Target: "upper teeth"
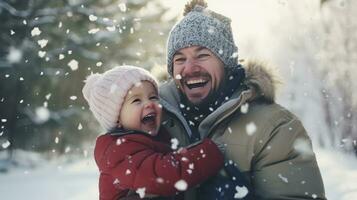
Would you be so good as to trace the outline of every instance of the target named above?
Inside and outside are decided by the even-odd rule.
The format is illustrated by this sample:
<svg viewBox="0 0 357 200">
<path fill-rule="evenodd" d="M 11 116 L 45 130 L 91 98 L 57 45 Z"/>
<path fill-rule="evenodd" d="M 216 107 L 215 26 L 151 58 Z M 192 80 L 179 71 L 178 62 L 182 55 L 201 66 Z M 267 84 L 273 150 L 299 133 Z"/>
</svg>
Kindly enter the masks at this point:
<svg viewBox="0 0 357 200">
<path fill-rule="evenodd" d="M 149 114 L 144 117 L 154 117 L 156 115 L 152 114 Z"/>
<path fill-rule="evenodd" d="M 191 80 L 187 81 L 187 84 L 192 84 L 203 83 L 206 81 L 202 79 L 198 79 L 196 80 Z"/>
</svg>

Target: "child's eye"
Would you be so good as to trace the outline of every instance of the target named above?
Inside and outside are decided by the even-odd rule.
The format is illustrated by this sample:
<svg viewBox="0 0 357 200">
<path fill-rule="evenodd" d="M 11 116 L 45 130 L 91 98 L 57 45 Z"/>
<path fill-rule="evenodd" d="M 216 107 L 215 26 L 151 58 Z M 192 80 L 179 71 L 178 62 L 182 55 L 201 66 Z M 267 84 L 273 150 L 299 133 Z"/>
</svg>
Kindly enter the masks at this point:
<svg viewBox="0 0 357 200">
<path fill-rule="evenodd" d="M 131 102 L 134 103 L 140 103 L 141 101 L 141 100 L 137 98 L 138 99 L 135 99 Z"/>
<path fill-rule="evenodd" d="M 158 100 L 159 99 L 158 96 L 152 96 L 148 99 L 153 100 Z"/>
</svg>

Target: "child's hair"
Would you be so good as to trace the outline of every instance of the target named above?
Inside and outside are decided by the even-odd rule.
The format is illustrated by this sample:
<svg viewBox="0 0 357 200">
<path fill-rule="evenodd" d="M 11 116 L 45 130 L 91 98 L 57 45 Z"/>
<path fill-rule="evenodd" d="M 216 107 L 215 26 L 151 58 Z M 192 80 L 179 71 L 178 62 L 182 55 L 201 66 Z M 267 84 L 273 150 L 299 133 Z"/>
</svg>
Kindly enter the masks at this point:
<svg viewBox="0 0 357 200">
<path fill-rule="evenodd" d="M 128 91 L 136 84 L 140 84 L 141 81 L 148 81 L 152 83 L 157 90 L 158 88 L 158 84 L 156 79 L 145 69 L 133 66 L 117 66 L 112 69 L 107 71 L 102 74 L 93 74 L 89 75 L 85 81 L 85 84 L 82 90 L 85 99 L 88 103 L 90 109 L 102 127 L 108 131 L 112 130 L 116 127 L 122 105 L 126 96 Z"/>
</svg>

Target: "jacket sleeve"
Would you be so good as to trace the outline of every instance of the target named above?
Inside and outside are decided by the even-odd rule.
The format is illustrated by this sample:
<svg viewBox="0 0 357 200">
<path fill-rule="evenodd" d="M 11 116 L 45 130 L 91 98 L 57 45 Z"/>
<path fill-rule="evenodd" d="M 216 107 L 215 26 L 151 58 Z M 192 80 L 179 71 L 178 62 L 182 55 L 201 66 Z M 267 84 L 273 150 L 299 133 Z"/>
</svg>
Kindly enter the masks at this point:
<svg viewBox="0 0 357 200">
<path fill-rule="evenodd" d="M 265 130 L 264 137 L 257 140 L 255 145 L 259 147 L 255 153 L 253 164 L 252 181 L 257 199 L 292 200 L 315 199 L 325 199 L 323 184 L 310 139 L 300 121 L 294 116 L 288 114 L 281 117 L 277 117 L 275 122 L 268 122 L 271 123 Z"/>
<path fill-rule="evenodd" d="M 176 194 L 176 192 L 185 190 L 202 182 L 211 176 L 215 175 L 223 165 L 223 156 L 215 144 L 210 139 L 205 139 L 200 143 L 194 146 L 176 152 L 172 151 L 167 147 L 165 148 L 159 147 L 158 143 L 150 143 L 151 140 L 146 141 L 138 138 L 147 136 L 129 137 L 123 136 L 121 144 L 117 145 L 114 141 L 101 155 L 96 156 L 97 163 L 102 173 L 108 175 L 113 178 L 113 183 L 120 189 L 142 190 L 147 194 L 151 194 L 163 196 L 170 196 Z M 124 156 L 117 156 L 119 152 Z"/>
</svg>

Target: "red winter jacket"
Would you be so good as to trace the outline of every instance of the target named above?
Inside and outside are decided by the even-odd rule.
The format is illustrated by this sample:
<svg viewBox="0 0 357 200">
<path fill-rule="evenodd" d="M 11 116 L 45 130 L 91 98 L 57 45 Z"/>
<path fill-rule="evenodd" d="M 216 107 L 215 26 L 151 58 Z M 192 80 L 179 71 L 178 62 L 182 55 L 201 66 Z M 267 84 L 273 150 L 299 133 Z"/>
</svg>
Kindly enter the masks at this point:
<svg viewBox="0 0 357 200">
<path fill-rule="evenodd" d="M 155 137 L 141 133 L 134 133 L 122 135 L 105 134 L 97 138 L 94 154 L 96 162 L 100 171 L 99 188 L 100 196 L 100 200 L 116 200 L 126 196 L 130 190 L 135 191 L 140 188 L 145 188 L 145 194 L 153 194 L 161 196 L 172 196 L 179 192 L 175 187 L 175 183 L 183 179 L 189 189 L 190 188 L 202 182 L 208 178 L 216 174 L 223 165 L 223 156 L 215 144 L 209 139 L 205 139 L 201 142 L 193 146 L 188 147 L 178 152 L 174 152 L 167 143 L 162 142 L 164 132 L 160 132 L 161 138 Z"/>
</svg>

